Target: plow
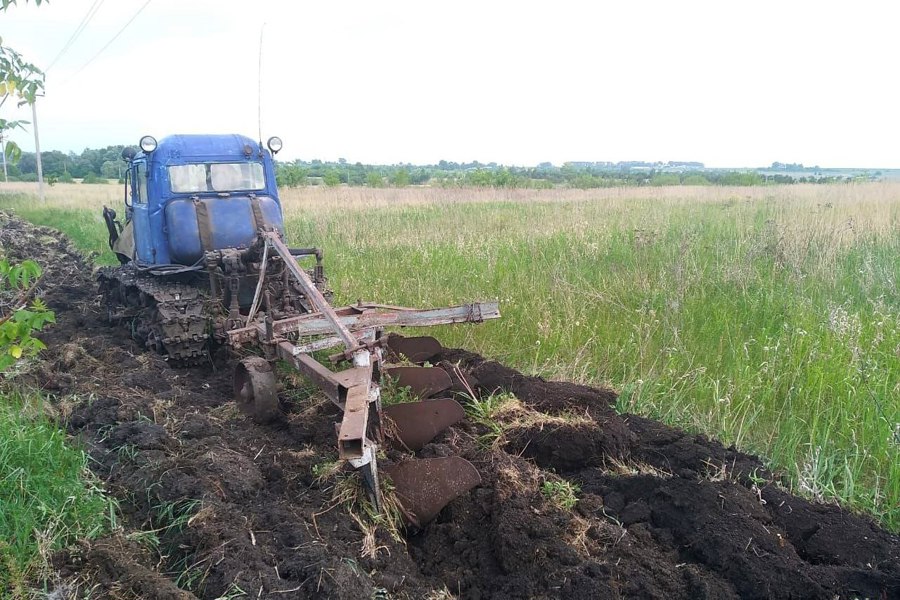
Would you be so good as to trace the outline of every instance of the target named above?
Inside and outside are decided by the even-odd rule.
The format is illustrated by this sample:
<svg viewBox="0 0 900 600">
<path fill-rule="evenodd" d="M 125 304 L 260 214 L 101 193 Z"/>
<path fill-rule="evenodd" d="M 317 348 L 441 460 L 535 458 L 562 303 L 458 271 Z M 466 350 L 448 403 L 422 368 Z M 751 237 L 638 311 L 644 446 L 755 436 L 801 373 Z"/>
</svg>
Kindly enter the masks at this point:
<svg viewBox="0 0 900 600">
<path fill-rule="evenodd" d="M 128 148 L 122 153 L 129 166 L 126 180 L 124 225 L 113 209 L 103 208 L 111 247 L 122 265 L 100 269 L 98 279 L 111 322 L 128 326 L 132 336 L 179 368 L 207 363 L 213 351 L 223 349 L 238 358 L 233 377 L 234 399 L 241 411 L 263 426 L 281 418 L 276 364 L 287 364 L 314 383 L 343 413 L 335 427 L 338 455 L 358 471 L 373 506 L 382 509 L 381 476 L 387 475 L 408 523 L 423 527 L 453 500 L 481 483 L 477 469 L 462 457 L 416 458 L 415 453 L 466 415 L 462 405 L 445 393 L 453 384 L 448 372 L 427 363 L 443 351 L 436 338 L 385 335 L 385 328 L 478 323 L 501 316 L 497 302 L 479 302 L 449 307 L 419 309 L 363 302 L 343 307 L 332 306 L 319 248 L 290 248 L 285 242 L 281 205 L 276 188 L 272 155 L 280 149 L 280 139 L 270 138 L 267 149 L 243 136 L 198 136 L 142 137 L 140 152 Z M 388 446 L 408 451 L 406 459 L 379 467 L 380 450 Z M 381 388 L 385 382 L 402 391 L 405 402 L 384 405 Z M 302 268 L 300 260 L 315 258 L 312 268 Z M 327 351 L 330 367 L 316 358 Z"/>
<path fill-rule="evenodd" d="M 453 398 L 434 398 L 452 386 L 450 375 L 439 367 L 421 365 L 442 352 L 441 344 L 433 337 L 384 337 L 384 326 L 422 326 L 480 322 L 500 316 L 497 303 L 477 303 L 453 307 L 423 310 L 374 304 L 333 308 L 306 272 L 299 268 L 277 232 L 264 232 L 261 243 L 272 248 L 282 260 L 315 310 L 307 314 L 278 320 L 266 317 L 226 333 L 229 345 L 239 351 L 246 343 L 262 350 L 264 355 L 241 359 L 234 373 L 234 395 L 239 407 L 258 422 L 266 423 L 279 415 L 276 375 L 271 362 L 280 359 L 314 382 L 344 414 L 336 428 L 339 457 L 358 469 L 374 506 L 381 507 L 377 448 L 388 441 L 413 453 L 466 416 L 463 407 Z M 412 524 L 421 525 L 431 520 L 447 503 L 481 483 L 478 473 L 467 460 L 457 457 L 412 459 L 391 466 L 387 471 L 405 513 Z M 393 385 L 408 392 L 413 400 L 387 406 L 382 404 L 381 381 L 390 379 Z M 313 357 L 313 352 L 343 346 L 343 350 L 329 357 L 333 363 L 349 362 L 350 367 L 336 373 Z M 393 440 L 386 439 L 385 431 L 389 431 Z M 405 364 L 391 364 L 392 359 Z"/>
</svg>

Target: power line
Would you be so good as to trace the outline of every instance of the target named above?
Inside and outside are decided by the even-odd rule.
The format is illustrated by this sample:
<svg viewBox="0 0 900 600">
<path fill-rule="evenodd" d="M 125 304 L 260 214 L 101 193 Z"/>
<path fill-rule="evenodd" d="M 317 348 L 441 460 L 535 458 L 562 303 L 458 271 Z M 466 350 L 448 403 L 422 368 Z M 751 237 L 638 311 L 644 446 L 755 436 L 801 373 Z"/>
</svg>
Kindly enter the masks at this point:
<svg viewBox="0 0 900 600">
<path fill-rule="evenodd" d="M 73 33 L 56 56 L 44 70 L 45 72 L 50 70 L 77 39 L 81 34 L 99 10 L 105 0 L 94 0 L 92 4 Z"/>
<path fill-rule="evenodd" d="M 150 3 L 153 0 L 147 0 L 123 26 L 100 50 L 72 75 L 73 78 L 78 75 L 107 49 L 141 13 Z"/>
</svg>

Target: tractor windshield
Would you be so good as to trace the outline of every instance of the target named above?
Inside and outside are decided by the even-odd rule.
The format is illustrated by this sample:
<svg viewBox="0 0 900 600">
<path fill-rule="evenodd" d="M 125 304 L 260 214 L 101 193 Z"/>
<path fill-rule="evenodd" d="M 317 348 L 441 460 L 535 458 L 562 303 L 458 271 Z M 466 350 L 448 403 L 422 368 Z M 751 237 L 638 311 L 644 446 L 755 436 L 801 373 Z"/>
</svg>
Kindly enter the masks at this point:
<svg viewBox="0 0 900 600">
<path fill-rule="evenodd" d="M 176 193 L 207 192 L 224 192 L 248 190 L 261 190 L 265 188 L 265 181 L 263 165 L 258 162 L 242 162 L 238 163 L 204 163 L 168 166 L 168 170 L 172 191 Z"/>
</svg>

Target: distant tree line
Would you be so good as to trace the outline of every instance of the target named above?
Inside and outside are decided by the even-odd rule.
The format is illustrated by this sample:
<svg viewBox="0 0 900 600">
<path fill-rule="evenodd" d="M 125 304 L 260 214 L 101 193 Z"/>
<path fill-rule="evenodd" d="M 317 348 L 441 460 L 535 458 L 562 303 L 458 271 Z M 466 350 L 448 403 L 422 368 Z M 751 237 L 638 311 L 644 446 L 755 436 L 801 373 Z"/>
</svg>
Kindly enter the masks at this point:
<svg viewBox="0 0 900 600">
<path fill-rule="evenodd" d="M 409 185 L 427 185 L 443 187 L 466 187 L 525 188 L 546 189 L 560 187 L 588 189 L 593 188 L 626 186 L 709 185 L 740 186 L 803 183 L 833 183 L 848 180 L 839 176 L 812 176 L 795 177 L 785 174 L 764 174 L 753 171 L 733 171 L 704 168 L 703 163 L 687 162 L 655 163 L 634 162 L 622 163 L 566 163 L 558 167 L 548 163 L 542 163 L 535 167 L 519 167 L 480 162 L 462 163 L 443 161 L 433 165 L 368 165 L 340 159 L 336 162 L 316 160 L 277 163 L 278 186 L 291 187 L 310 185 L 336 186 L 341 185 L 380 187 L 403 187 Z"/>
<path fill-rule="evenodd" d="M 476 161 L 461 163 L 442 160 L 433 165 L 371 165 L 340 159 L 336 162 L 319 160 L 284 162 L 276 162 L 277 185 L 284 187 L 315 185 L 335 186 L 342 185 L 377 187 L 403 187 L 411 185 L 427 185 L 443 187 L 477 187 L 546 189 L 560 187 L 585 189 L 624 186 L 706 185 L 743 186 L 802 183 L 830 183 L 846 181 L 847 177 L 813 175 L 798 177 L 784 173 L 765 174 L 754 171 L 733 171 L 705 168 L 703 163 L 686 161 L 658 162 L 568 162 L 558 167 L 546 161 L 534 167 L 516 167 Z M 122 145 L 112 145 L 102 149 L 84 149 L 81 153 L 53 151 L 41 153 L 44 177 L 50 182 L 69 182 L 77 179 L 90 183 L 122 179 L 126 164 L 121 160 Z M 34 153 L 22 152 L 17 162 L 8 165 L 10 180 L 36 181 L 36 162 Z M 803 167 L 795 164 L 774 163 L 773 167 Z"/>
<path fill-rule="evenodd" d="M 70 182 L 76 179 L 80 179 L 87 183 L 107 182 L 108 179 L 120 179 L 124 176 L 125 164 L 121 157 L 124 146 L 117 145 L 99 149 L 86 148 L 79 154 L 72 152 L 66 153 L 55 151 L 41 152 L 43 175 L 48 182 Z M 10 181 L 36 181 L 36 154 L 29 152 L 22 152 L 17 162 L 8 165 Z"/>
</svg>

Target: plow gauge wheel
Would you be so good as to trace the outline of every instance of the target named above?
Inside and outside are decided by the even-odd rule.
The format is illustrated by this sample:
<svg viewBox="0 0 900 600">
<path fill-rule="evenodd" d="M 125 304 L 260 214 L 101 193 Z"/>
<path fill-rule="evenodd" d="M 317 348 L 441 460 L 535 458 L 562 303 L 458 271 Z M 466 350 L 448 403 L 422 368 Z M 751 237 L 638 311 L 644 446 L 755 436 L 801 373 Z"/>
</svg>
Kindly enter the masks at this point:
<svg viewBox="0 0 900 600">
<path fill-rule="evenodd" d="M 276 377 L 273 368 L 265 359 L 258 357 L 243 358 L 236 367 L 234 374 L 234 392 L 235 400 L 241 410 L 259 424 L 268 424 L 281 416 L 278 402 Z"/>
</svg>

